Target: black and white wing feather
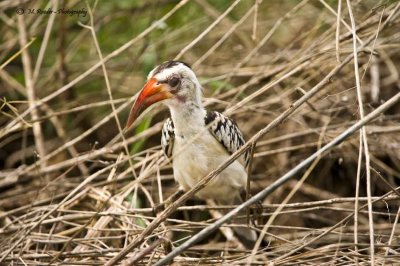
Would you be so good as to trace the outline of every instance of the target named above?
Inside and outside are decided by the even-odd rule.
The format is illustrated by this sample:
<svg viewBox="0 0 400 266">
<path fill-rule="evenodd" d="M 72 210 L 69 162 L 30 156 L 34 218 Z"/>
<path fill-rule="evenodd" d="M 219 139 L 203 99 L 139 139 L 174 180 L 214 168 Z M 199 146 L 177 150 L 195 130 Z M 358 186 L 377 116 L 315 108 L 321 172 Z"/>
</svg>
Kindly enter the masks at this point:
<svg viewBox="0 0 400 266">
<path fill-rule="evenodd" d="M 173 122 L 171 118 L 168 118 L 165 122 L 163 126 L 162 133 L 161 142 L 162 148 L 165 154 L 168 158 L 171 158 L 173 149 L 175 135 L 174 130 L 174 126 Z"/>
<path fill-rule="evenodd" d="M 231 119 L 216 111 L 208 112 L 205 118 L 205 124 L 210 126 L 209 131 L 221 144 L 227 150 L 229 154 L 232 154 L 238 150 L 242 146 L 246 143 L 243 136 L 235 122 Z M 244 154 L 245 167 L 247 167 L 249 160 L 249 149 Z"/>
</svg>

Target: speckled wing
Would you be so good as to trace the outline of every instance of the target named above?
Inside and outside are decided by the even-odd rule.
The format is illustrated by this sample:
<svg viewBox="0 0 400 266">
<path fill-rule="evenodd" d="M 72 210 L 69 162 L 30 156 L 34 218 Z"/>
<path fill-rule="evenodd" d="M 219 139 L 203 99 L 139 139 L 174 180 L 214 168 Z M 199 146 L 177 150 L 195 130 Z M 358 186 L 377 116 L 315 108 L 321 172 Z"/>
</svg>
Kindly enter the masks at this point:
<svg viewBox="0 0 400 266">
<path fill-rule="evenodd" d="M 168 118 L 165 122 L 163 126 L 162 133 L 161 142 L 162 148 L 165 154 L 169 159 L 170 157 L 171 159 L 174 142 L 175 135 L 174 130 L 174 126 L 173 122 L 171 118 Z"/>
<path fill-rule="evenodd" d="M 230 154 L 232 154 L 238 150 L 242 146 L 246 143 L 241 132 L 235 122 L 231 119 L 216 111 L 208 112 L 205 118 L 206 125 L 210 125 L 209 130 L 212 135 L 216 138 L 227 151 Z M 245 167 L 247 167 L 249 160 L 249 149 L 244 154 Z"/>
</svg>

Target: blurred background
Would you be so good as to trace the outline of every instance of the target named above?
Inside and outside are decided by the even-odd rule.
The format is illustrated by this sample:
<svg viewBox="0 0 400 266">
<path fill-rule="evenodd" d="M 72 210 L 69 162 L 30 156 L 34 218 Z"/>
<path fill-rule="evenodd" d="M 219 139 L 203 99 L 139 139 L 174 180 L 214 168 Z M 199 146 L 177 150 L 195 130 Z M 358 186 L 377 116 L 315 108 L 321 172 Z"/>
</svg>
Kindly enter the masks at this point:
<svg viewBox="0 0 400 266">
<path fill-rule="evenodd" d="M 178 188 L 173 179 L 171 165 L 166 163 L 160 149 L 160 133 L 163 121 L 170 115 L 165 107 L 158 105 L 142 116 L 122 140 L 120 128 L 124 126 L 135 95 L 142 87 L 149 71 L 166 60 L 179 59 L 191 65 L 203 87 L 206 109 L 225 112 L 236 121 L 247 140 L 270 123 L 329 75 L 329 80 L 317 93 L 285 120 L 258 141 L 251 170 L 251 194 L 257 193 L 360 119 L 353 60 L 346 59 L 354 53 L 348 4 L 344 0 L 296 1 L 243 1 L 207 0 L 175 1 L 171 0 L 143 1 L 5 0 L 0 3 L 0 111 L 0 256 L 5 263 L 36 265 L 52 263 L 102 265 L 139 234 L 155 218 L 150 208 L 174 192 Z M 331 263 L 348 265 L 371 261 L 370 228 L 368 214 L 365 157 L 359 162 L 360 134 L 356 133 L 264 200 L 261 218 L 255 226 L 261 230 L 269 218 L 271 223 L 260 250 L 251 260 L 257 265 L 271 260 L 286 265 L 295 264 Z M 399 1 L 350 1 L 357 31 L 358 58 L 363 107 L 367 115 L 399 91 L 400 33 Z M 373 201 L 374 253 L 376 262 L 394 263 L 399 260 L 399 228 L 396 224 L 399 214 L 400 154 L 400 104 L 396 104 L 366 127 L 370 160 L 371 183 L 369 187 Z M 146 247 L 159 235 L 167 234 L 172 246 L 177 246 L 204 226 L 215 221 L 216 214 L 207 210 L 204 202 L 194 199 L 178 211 L 141 246 Z M 251 251 L 237 248 L 238 242 L 226 232 L 219 232 L 178 258 L 181 264 L 241 263 L 250 256 Z M 151 265 L 153 261 L 167 253 L 168 249 L 157 247 L 136 263 Z M 300 253 L 284 255 L 338 223 L 337 228 L 309 245 Z M 342 220 L 356 212 L 358 222 L 355 226 L 353 217 Z M 283 210 L 276 210 L 284 200 Z M 342 65 L 333 75 L 328 73 Z"/>
</svg>

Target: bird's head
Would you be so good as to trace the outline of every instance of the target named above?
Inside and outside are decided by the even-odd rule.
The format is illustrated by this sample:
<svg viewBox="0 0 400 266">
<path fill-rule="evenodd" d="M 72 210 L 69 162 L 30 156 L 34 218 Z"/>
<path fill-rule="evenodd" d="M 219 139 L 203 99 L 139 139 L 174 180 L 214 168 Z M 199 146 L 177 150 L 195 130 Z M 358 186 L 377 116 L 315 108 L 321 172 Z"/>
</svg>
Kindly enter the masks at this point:
<svg viewBox="0 0 400 266">
<path fill-rule="evenodd" d="M 180 61 L 167 61 L 153 69 L 149 74 L 146 83 L 140 92 L 130 112 L 126 126 L 128 129 L 144 110 L 156 103 L 162 101 L 169 107 L 186 104 L 190 102 L 201 106 L 201 86 L 190 66 L 185 63 Z"/>
</svg>

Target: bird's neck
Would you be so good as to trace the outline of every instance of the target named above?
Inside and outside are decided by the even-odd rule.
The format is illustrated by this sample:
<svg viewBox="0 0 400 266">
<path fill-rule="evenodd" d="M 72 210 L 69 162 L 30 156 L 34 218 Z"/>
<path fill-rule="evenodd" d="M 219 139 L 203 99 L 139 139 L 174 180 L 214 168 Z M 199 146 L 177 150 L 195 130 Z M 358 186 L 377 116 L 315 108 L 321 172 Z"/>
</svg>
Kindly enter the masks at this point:
<svg viewBox="0 0 400 266">
<path fill-rule="evenodd" d="M 205 123 L 204 119 L 206 112 L 202 105 L 197 103 L 191 102 L 187 102 L 185 103 L 180 103 L 180 106 L 171 106 L 169 107 L 174 125 L 175 129 L 175 136 L 183 138 L 189 138 L 195 135 L 199 132 L 204 128 Z"/>
</svg>

